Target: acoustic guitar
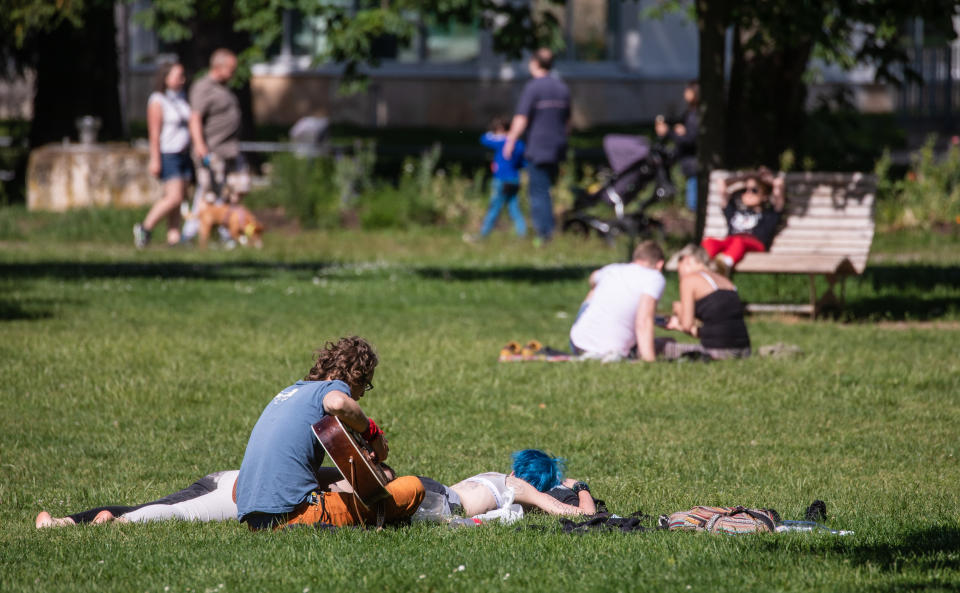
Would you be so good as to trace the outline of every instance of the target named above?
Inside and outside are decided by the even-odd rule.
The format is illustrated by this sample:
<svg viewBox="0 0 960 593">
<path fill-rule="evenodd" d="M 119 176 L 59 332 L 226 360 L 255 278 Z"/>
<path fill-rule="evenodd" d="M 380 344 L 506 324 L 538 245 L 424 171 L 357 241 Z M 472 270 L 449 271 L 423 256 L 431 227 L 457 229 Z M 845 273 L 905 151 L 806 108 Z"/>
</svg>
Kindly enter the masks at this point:
<svg viewBox="0 0 960 593">
<path fill-rule="evenodd" d="M 373 451 L 358 433 L 345 425 L 335 416 L 327 415 L 311 426 L 314 434 L 339 471 L 351 486 L 356 496 L 364 507 L 369 509 L 378 502 L 390 496 L 385 487 L 389 481 L 380 466 L 372 461 Z"/>
</svg>

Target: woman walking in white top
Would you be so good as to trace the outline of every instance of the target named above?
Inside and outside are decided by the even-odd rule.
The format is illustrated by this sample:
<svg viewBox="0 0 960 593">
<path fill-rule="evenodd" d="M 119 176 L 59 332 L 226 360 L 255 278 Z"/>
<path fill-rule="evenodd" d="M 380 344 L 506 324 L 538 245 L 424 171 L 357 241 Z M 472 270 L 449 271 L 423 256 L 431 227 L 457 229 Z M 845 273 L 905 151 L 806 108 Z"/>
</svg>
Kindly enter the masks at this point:
<svg viewBox="0 0 960 593">
<path fill-rule="evenodd" d="M 133 229 L 135 246 L 142 249 L 149 243 L 154 226 L 165 216 L 167 223 L 167 245 L 174 245 L 180 242 L 180 206 L 186 194 L 188 184 L 193 176 L 193 169 L 189 153 L 190 146 L 189 123 L 191 112 L 183 92 L 186 80 L 183 66 L 177 62 L 161 66 L 156 79 L 155 90 L 148 99 L 147 120 L 150 153 L 149 172 L 163 182 L 163 197 L 153 205 L 142 223 L 136 224 Z"/>
</svg>

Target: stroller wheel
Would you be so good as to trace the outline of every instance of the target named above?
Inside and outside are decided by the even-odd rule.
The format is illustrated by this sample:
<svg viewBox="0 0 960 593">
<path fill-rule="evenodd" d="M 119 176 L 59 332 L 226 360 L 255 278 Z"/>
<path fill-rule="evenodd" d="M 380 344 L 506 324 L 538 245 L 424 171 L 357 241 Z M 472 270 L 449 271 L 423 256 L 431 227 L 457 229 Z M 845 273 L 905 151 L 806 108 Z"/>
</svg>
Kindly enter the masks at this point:
<svg viewBox="0 0 960 593">
<path fill-rule="evenodd" d="M 666 234 L 664 230 L 663 225 L 659 220 L 647 218 L 638 228 L 635 236 L 643 240 L 654 240 L 662 244 L 666 238 Z"/>
<path fill-rule="evenodd" d="M 564 221 L 562 228 L 563 232 L 582 237 L 587 237 L 590 233 L 590 228 L 585 221 L 578 219 Z"/>
</svg>

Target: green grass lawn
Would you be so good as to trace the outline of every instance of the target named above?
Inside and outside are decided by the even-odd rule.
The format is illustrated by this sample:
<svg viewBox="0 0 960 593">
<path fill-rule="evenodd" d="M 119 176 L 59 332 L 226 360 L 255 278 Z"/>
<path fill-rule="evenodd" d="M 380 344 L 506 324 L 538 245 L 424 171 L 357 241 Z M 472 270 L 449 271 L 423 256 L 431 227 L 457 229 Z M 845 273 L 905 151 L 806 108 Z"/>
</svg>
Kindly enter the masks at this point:
<svg viewBox="0 0 960 593">
<path fill-rule="evenodd" d="M 560 240 L 541 251 L 503 235 L 481 247 L 463 244 L 453 232 L 268 234 L 263 251 L 132 250 L 127 235 L 137 212 L 44 217 L 3 208 L 0 227 L 0 591 L 139 591 L 152 593 L 242 591 L 472 591 L 515 590 L 690 591 L 956 591 L 960 585 L 960 239 L 955 235 L 879 235 L 866 276 L 847 281 L 848 313 L 842 322 L 760 317 L 748 321 L 755 347 L 782 341 L 804 349 L 801 357 L 707 364 L 496 363 L 497 351 L 509 339 L 563 345 L 591 269 L 623 255 L 597 244 Z M 310 368 L 312 348 L 346 333 L 367 336 L 381 354 L 375 390 L 361 403 L 390 436 L 392 463 L 400 470 L 451 482 L 484 470 L 507 470 L 512 450 L 536 446 L 567 458 L 570 475 L 586 480 L 614 512 L 661 514 L 704 503 L 768 506 L 795 520 L 815 497 L 827 501 L 830 526 L 855 531 L 851 536 L 796 534 L 733 537 L 687 533 L 562 535 L 554 518 L 532 516 L 522 522 L 544 530 L 495 526 L 460 531 L 425 525 L 383 531 L 251 533 L 237 523 L 104 526 L 36 531 L 32 520 L 41 508 L 58 515 L 102 504 L 144 501 L 171 492 L 214 470 L 238 468 L 250 430 L 267 400 Z M 804 302 L 805 278 L 744 276 L 736 279 L 746 300 Z M 664 304 L 676 294 L 675 278 L 670 277 Z"/>
</svg>

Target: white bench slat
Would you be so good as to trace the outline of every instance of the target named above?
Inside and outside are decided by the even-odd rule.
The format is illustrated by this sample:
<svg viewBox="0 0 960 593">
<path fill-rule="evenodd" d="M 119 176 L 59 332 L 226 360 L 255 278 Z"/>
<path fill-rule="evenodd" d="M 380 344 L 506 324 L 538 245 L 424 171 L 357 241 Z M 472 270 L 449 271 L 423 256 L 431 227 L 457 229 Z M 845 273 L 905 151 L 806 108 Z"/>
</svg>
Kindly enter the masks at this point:
<svg viewBox="0 0 960 593">
<path fill-rule="evenodd" d="M 840 229 L 872 229 L 874 225 L 872 221 L 867 219 L 827 218 L 796 216 L 787 216 L 784 229 L 802 228 L 805 229 L 822 229 L 826 236 L 831 230 Z"/>
<path fill-rule="evenodd" d="M 843 237 L 832 237 L 813 243 L 808 240 L 800 239 L 795 239 L 789 236 L 778 237 L 771 246 L 770 250 L 774 251 L 778 249 L 787 247 L 802 248 L 815 248 L 830 247 L 843 248 L 857 250 L 864 250 L 870 246 L 870 242 L 868 240 L 856 238 L 850 239 Z"/>
<path fill-rule="evenodd" d="M 786 235 L 793 239 L 811 242 L 815 242 L 837 238 L 848 240 L 860 239 L 868 242 L 872 241 L 873 235 L 873 228 L 851 229 L 845 229 L 841 232 L 833 232 L 827 237 L 821 229 L 797 228 L 790 228 L 789 231 L 778 234 L 774 239 L 774 243 Z"/>
<path fill-rule="evenodd" d="M 790 254 L 783 255 L 767 253 L 748 253 L 735 269 L 739 272 L 802 274 L 826 274 L 857 273 L 857 263 L 847 257 L 839 255 L 812 255 Z"/>
</svg>

